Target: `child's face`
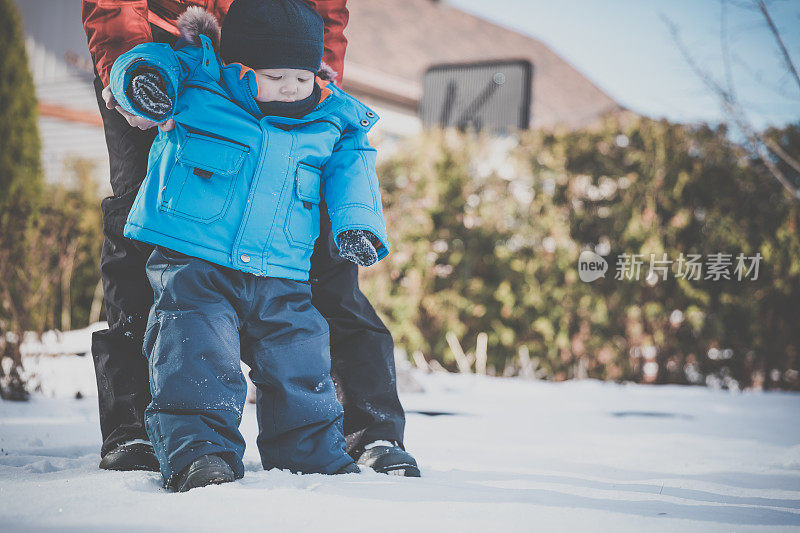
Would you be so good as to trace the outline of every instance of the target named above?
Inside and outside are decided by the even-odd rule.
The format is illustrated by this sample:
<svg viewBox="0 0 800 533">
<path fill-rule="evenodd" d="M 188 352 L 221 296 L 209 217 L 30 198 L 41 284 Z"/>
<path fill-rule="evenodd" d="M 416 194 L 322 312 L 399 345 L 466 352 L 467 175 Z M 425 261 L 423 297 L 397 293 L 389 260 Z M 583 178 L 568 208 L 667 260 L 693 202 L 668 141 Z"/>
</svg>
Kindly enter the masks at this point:
<svg viewBox="0 0 800 533">
<path fill-rule="evenodd" d="M 258 87 L 257 100 L 263 102 L 277 101 L 290 102 L 302 100 L 310 96 L 313 90 L 315 75 L 311 72 L 306 70 L 282 68 L 283 69 L 260 69 L 254 70 Z"/>
</svg>

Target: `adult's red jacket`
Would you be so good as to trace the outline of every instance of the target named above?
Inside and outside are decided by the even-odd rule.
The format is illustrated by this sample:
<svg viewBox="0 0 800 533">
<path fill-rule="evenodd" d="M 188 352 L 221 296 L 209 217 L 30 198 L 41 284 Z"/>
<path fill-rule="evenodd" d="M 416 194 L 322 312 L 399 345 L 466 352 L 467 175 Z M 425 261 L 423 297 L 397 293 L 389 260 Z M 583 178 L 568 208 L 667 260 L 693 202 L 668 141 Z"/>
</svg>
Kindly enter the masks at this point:
<svg viewBox="0 0 800 533">
<path fill-rule="evenodd" d="M 82 17 L 90 51 L 103 85 L 108 86 L 111 67 L 115 59 L 138 44 L 152 41 L 150 23 L 178 36 L 175 19 L 191 5 L 197 5 L 214 14 L 221 23 L 233 0 L 82 0 Z M 349 16 L 345 0 L 304 0 L 313 5 L 323 18 L 325 24 L 323 61 L 337 72 L 336 84 L 341 85 L 344 57 L 347 41 L 343 34 Z"/>
</svg>

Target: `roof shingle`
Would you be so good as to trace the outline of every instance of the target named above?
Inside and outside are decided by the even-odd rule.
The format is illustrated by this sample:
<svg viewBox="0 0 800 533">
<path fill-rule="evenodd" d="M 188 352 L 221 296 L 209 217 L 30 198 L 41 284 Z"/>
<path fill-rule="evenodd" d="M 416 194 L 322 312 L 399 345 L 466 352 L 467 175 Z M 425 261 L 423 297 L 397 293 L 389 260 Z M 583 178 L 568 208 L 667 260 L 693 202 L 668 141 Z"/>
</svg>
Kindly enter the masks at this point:
<svg viewBox="0 0 800 533">
<path fill-rule="evenodd" d="M 426 0 L 349 0 L 350 21 L 345 31 L 348 42 L 344 80 L 345 86 L 376 85 L 380 75 L 391 76 L 387 84 L 395 86 L 399 95 L 416 100 L 420 97 L 422 76 L 429 66 L 444 63 L 459 63 L 487 60 L 528 59 L 533 65 L 532 127 L 551 127 L 561 123 L 575 128 L 595 122 L 599 116 L 610 111 L 621 110 L 621 106 L 563 59 L 538 40 L 464 12 L 442 1 Z M 391 83 L 399 78 L 406 80 L 404 84 Z"/>
</svg>

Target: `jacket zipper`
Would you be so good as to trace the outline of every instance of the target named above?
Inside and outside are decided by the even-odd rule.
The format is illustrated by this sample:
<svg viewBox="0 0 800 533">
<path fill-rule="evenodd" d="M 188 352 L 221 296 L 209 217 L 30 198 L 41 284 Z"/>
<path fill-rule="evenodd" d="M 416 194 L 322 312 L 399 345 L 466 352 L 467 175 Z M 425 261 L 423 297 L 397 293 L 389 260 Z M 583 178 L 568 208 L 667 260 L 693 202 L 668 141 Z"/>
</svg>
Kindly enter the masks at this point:
<svg viewBox="0 0 800 533">
<path fill-rule="evenodd" d="M 290 131 L 298 127 L 316 123 L 328 123 L 334 126 L 341 136 L 343 132 L 340 126 L 334 122 L 326 119 L 316 119 L 311 121 L 296 123 L 298 124 L 275 124 L 275 126 L 285 131 Z"/>
<path fill-rule="evenodd" d="M 250 146 L 234 140 L 221 136 L 193 128 L 189 127 L 184 124 L 184 128 L 190 133 L 217 139 L 237 145 L 243 148 L 245 152 L 250 152 Z"/>
</svg>

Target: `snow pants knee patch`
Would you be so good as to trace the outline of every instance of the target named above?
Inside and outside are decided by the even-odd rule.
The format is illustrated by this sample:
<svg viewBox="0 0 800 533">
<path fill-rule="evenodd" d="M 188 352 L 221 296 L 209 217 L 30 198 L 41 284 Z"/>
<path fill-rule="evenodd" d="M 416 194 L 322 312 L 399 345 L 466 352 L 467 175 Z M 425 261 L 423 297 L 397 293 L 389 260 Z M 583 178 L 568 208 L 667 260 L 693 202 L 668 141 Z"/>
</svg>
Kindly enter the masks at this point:
<svg viewBox="0 0 800 533">
<path fill-rule="evenodd" d="M 235 321 L 232 317 L 213 316 L 197 311 L 156 311 L 154 327 L 147 332 L 146 346 L 153 345 L 148 355 L 153 399 L 151 407 L 158 409 L 205 409 L 241 411 L 246 391 L 246 384 L 240 368 L 238 334 Z"/>
</svg>

